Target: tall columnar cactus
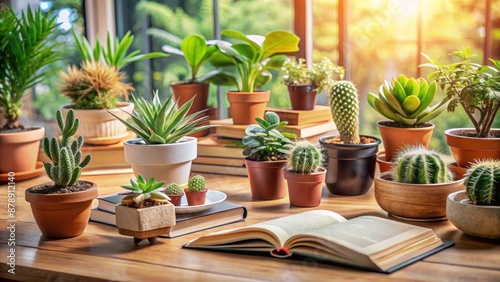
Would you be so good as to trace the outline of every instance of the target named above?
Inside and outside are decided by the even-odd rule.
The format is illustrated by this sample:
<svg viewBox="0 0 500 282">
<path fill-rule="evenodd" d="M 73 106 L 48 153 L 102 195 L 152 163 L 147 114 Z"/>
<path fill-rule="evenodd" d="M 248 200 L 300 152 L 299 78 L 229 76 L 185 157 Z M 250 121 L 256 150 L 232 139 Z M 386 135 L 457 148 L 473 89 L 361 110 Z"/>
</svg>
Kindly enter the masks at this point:
<svg viewBox="0 0 500 282">
<path fill-rule="evenodd" d="M 472 165 L 467 172 L 467 178 L 465 181 L 466 193 L 472 203 L 480 205 L 500 205 L 500 160 L 482 160 Z"/>
<path fill-rule="evenodd" d="M 322 154 L 319 148 L 314 145 L 308 141 L 300 141 L 295 144 L 290 153 L 290 161 L 291 171 L 297 173 L 311 173 L 316 172 L 318 168 L 322 165 Z"/>
<path fill-rule="evenodd" d="M 193 176 L 188 182 L 188 187 L 189 191 L 194 192 L 198 192 L 204 190 L 206 185 L 205 180 L 205 178 L 201 175 L 198 174 L 198 175 Z"/>
<path fill-rule="evenodd" d="M 79 120 L 74 115 L 73 111 L 69 110 L 65 120 L 63 120 L 62 114 L 59 109 L 56 114 L 57 123 L 62 133 L 62 141 L 59 143 L 56 137 L 49 138 L 45 137 L 42 142 L 42 146 L 45 154 L 53 163 L 44 163 L 45 170 L 49 178 L 52 179 L 57 187 L 62 187 L 71 186 L 77 182 L 81 174 L 81 170 L 91 161 L 91 155 L 87 155 L 82 161 L 82 154 L 81 149 L 84 139 L 82 135 L 76 140 L 71 141 L 71 137 L 76 133 L 79 125 Z"/>
<path fill-rule="evenodd" d="M 398 152 L 395 158 L 395 162 L 392 168 L 392 173 L 395 181 L 402 183 L 421 184 L 431 184 L 452 182 L 453 178 L 453 174 L 443 160 L 440 154 L 432 150 L 426 148 L 420 145 L 414 145 L 405 147 Z"/>
<path fill-rule="evenodd" d="M 330 92 L 330 105 L 333 119 L 336 125 L 340 135 L 340 139 L 346 144 L 360 144 L 359 129 L 359 104 L 357 91 L 354 85 L 349 81 L 338 81 L 332 88 Z"/>
</svg>

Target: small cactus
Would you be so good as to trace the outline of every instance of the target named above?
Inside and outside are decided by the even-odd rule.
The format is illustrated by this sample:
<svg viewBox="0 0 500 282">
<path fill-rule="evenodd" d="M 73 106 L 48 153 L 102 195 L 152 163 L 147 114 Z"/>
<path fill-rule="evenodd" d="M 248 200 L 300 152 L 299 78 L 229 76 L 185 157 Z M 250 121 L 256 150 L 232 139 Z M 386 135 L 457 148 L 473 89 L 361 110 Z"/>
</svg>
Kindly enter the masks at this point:
<svg viewBox="0 0 500 282">
<path fill-rule="evenodd" d="M 322 165 L 322 154 L 320 149 L 313 144 L 308 141 L 298 141 L 292 149 L 290 153 L 290 161 L 291 171 L 297 173 L 311 173 L 316 172 L 318 168 Z"/>
<path fill-rule="evenodd" d="M 206 183 L 205 182 L 205 178 L 201 175 L 198 174 L 198 175 L 193 176 L 188 182 L 188 190 L 192 192 L 198 192 L 204 190 L 205 188 Z"/>
<path fill-rule="evenodd" d="M 466 193 L 472 203 L 480 205 L 500 205 L 500 160 L 485 160 L 479 161 L 471 166 L 467 171 L 467 177 L 465 181 Z"/>
<path fill-rule="evenodd" d="M 87 155 L 82 161 L 82 154 L 81 150 L 84 140 L 83 136 L 81 136 L 76 140 L 74 140 L 70 143 L 71 138 L 77 131 L 79 124 L 79 120 L 74 115 L 73 110 L 69 110 L 65 120 L 63 120 L 61 111 L 59 109 L 56 114 L 56 119 L 59 127 L 62 133 L 62 140 L 60 144 L 56 137 L 49 138 L 45 137 L 42 142 L 42 147 L 46 156 L 54 163 L 44 163 L 44 167 L 48 177 L 53 180 L 56 187 L 64 187 L 71 186 L 77 182 L 81 174 L 81 170 L 91 161 L 91 155 Z"/>
<path fill-rule="evenodd" d="M 172 183 L 168 185 L 165 190 L 164 193 L 168 195 L 182 195 L 183 193 L 183 191 L 180 185 L 176 183 Z"/>
<path fill-rule="evenodd" d="M 440 154 L 421 145 L 406 146 L 397 153 L 392 169 L 392 173 L 395 181 L 402 183 L 421 184 L 431 184 L 452 182 L 453 178 L 453 174 L 443 160 Z"/>
<path fill-rule="evenodd" d="M 354 85 L 349 81 L 340 81 L 335 83 L 330 92 L 330 105 L 332 116 L 340 135 L 340 139 L 346 144 L 360 144 L 359 129 L 359 103 L 357 91 Z"/>
</svg>

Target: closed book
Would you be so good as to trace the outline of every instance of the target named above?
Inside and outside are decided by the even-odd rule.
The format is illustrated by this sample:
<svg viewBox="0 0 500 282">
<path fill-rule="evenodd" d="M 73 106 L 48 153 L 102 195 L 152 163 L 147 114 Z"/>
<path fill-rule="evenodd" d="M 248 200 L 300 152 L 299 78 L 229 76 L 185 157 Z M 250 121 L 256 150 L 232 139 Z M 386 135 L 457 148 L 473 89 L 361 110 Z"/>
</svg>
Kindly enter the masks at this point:
<svg viewBox="0 0 500 282">
<path fill-rule="evenodd" d="M 192 163 L 191 168 L 192 171 L 195 172 L 211 173 L 216 174 L 230 175 L 239 176 L 248 176 L 248 174 L 247 170 L 245 166 L 238 166 L 220 165 L 202 164 Z"/>
<path fill-rule="evenodd" d="M 267 107 L 266 112 L 271 111 L 276 113 L 280 118 L 280 120 L 288 122 L 288 125 L 302 125 L 332 120 L 331 110 L 329 106 L 321 105 L 316 105 L 313 110 L 294 110 L 290 109 L 268 108 Z"/>
<path fill-rule="evenodd" d="M 197 158 L 193 160 L 192 164 L 216 165 L 231 166 L 238 167 L 242 167 L 246 164 L 245 163 L 243 158 L 234 158 L 214 157 L 198 156 Z"/>
<path fill-rule="evenodd" d="M 212 157 L 233 158 L 237 158 L 244 159 L 243 151 L 244 149 L 241 144 L 241 139 L 237 140 L 234 139 L 220 138 L 214 135 L 210 135 L 206 137 L 198 138 L 197 149 L 197 153 L 198 157 Z"/>
</svg>

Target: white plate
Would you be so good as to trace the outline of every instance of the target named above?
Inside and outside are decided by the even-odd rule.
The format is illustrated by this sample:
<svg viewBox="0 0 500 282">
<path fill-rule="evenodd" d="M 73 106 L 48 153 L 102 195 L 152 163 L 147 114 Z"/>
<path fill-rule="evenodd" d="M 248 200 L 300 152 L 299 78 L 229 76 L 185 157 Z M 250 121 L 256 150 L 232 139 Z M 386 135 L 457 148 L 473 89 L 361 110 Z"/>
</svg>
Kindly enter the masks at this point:
<svg viewBox="0 0 500 282">
<path fill-rule="evenodd" d="M 175 209 L 176 213 L 180 214 L 189 213 L 193 213 L 203 211 L 208 209 L 224 201 L 227 197 L 225 193 L 219 191 L 209 190 L 207 192 L 205 204 L 204 205 L 188 206 L 186 196 L 184 195 L 181 200 L 181 206 L 176 206 Z"/>
</svg>

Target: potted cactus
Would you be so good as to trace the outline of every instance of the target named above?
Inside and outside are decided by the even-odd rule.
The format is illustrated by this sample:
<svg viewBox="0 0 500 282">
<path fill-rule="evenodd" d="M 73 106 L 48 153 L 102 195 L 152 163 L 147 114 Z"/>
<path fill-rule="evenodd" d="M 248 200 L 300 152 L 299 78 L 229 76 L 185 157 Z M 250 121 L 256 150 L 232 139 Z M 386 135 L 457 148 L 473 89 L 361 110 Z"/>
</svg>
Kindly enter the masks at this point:
<svg viewBox="0 0 500 282">
<path fill-rule="evenodd" d="M 203 176 L 198 174 L 194 176 L 189 180 L 187 184 L 187 188 L 184 189 L 184 192 L 186 195 L 187 202 L 189 206 L 204 205 L 206 200 L 206 196 L 208 189 L 206 188 L 206 184 L 205 179 Z"/>
<path fill-rule="evenodd" d="M 376 154 L 380 143 L 380 139 L 370 136 L 359 135 L 359 103 L 357 91 L 354 85 L 348 81 L 338 81 L 332 88 L 330 92 L 330 105 L 333 119 L 337 126 L 339 132 L 339 136 L 325 136 L 320 138 L 319 142 L 325 148 L 328 155 L 326 181 L 327 187 L 332 194 L 345 195 L 360 195 L 365 193 L 372 187 L 376 164 Z"/>
<path fill-rule="evenodd" d="M 323 155 L 321 151 L 318 147 L 306 140 L 296 142 L 290 151 L 288 167 L 283 169 L 284 177 L 287 181 L 290 204 L 294 206 L 305 207 L 312 207 L 317 206 L 321 203 L 322 185 L 325 178 L 326 169 L 322 167 L 322 163 Z"/>
<path fill-rule="evenodd" d="M 450 194 L 447 199 L 447 212 L 449 220 L 459 229 L 467 234 L 480 237 L 491 238 L 500 238 L 500 160 L 485 159 L 474 163 L 467 171 L 467 177 L 464 184 L 467 189 Z"/>
<path fill-rule="evenodd" d="M 43 150 L 52 163 L 44 163 L 45 170 L 49 178 L 53 180 L 53 183 L 45 183 L 25 190 L 25 198 L 30 204 L 34 218 L 43 235 L 49 238 L 68 238 L 81 235 L 86 228 L 90 215 L 92 200 L 98 196 L 97 187 L 95 183 L 79 180 L 82 168 L 86 166 L 91 160 L 91 154 L 83 157 L 80 149 L 84 141 L 83 135 L 72 141 L 72 137 L 76 132 L 80 122 L 74 115 L 73 111 L 69 111 L 64 121 L 59 109 L 56 114 L 57 123 L 62 133 L 62 137 L 60 143 L 56 137 L 49 138 L 45 137 L 42 142 Z"/>
<path fill-rule="evenodd" d="M 181 201 L 184 194 L 182 187 L 179 184 L 175 183 L 170 183 L 166 188 L 164 192 L 170 199 L 170 202 L 175 206 L 181 206 Z"/>
<path fill-rule="evenodd" d="M 427 148 L 422 145 L 409 145 L 404 147 L 396 154 L 394 163 L 390 172 L 386 172 L 376 176 L 375 181 L 375 198 L 380 207 L 393 216 L 411 220 L 442 220 L 446 218 L 446 197 L 451 193 L 460 190 L 464 182 L 463 178 L 457 179 L 443 159 L 442 155 L 435 151 Z"/>
<path fill-rule="evenodd" d="M 116 224 L 120 234 L 134 237 L 134 242 L 137 246 L 143 239 L 147 239 L 152 244 L 156 243 L 157 236 L 168 233 L 169 229 L 176 224 L 175 210 L 174 207 L 169 201 L 169 197 L 161 192 L 166 188 L 162 187 L 165 183 L 164 181 L 157 182 L 154 176 L 147 181 L 140 173 L 136 179 L 130 179 L 130 185 L 124 185 L 123 188 L 131 191 L 131 194 L 124 197 L 121 202 L 121 205 L 116 206 Z"/>
<path fill-rule="evenodd" d="M 274 112 L 270 111 L 265 113 L 265 119 L 256 118 L 257 124 L 251 124 L 245 128 L 245 132 L 246 136 L 241 141 L 246 147 L 242 153 L 246 156 L 245 165 L 247 169 L 252 194 L 252 198 L 257 199 L 267 200 L 283 198 L 285 195 L 285 182 L 283 176 L 283 169 L 287 163 L 289 149 L 291 149 L 293 142 L 288 138 L 296 138 L 296 135 L 288 132 L 281 132 L 277 130 L 286 125 L 287 121 L 280 121 L 279 116 Z"/>
<path fill-rule="evenodd" d="M 435 125 L 430 122 L 430 121 L 444 111 L 448 105 L 449 99 L 445 97 L 435 104 L 431 106 L 436 94 L 437 87 L 436 82 L 428 83 L 424 78 L 408 78 L 402 73 L 397 79 L 393 78 L 391 83 L 386 81 L 380 86 L 378 94 L 368 93 L 367 97 L 369 105 L 382 115 L 391 121 L 377 121 L 385 151 L 385 160 L 391 162 L 396 152 L 405 145 L 414 144 L 420 144 L 426 147 L 429 145 Z"/>
</svg>

